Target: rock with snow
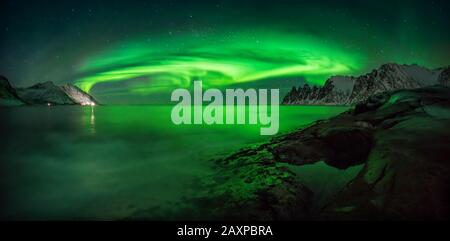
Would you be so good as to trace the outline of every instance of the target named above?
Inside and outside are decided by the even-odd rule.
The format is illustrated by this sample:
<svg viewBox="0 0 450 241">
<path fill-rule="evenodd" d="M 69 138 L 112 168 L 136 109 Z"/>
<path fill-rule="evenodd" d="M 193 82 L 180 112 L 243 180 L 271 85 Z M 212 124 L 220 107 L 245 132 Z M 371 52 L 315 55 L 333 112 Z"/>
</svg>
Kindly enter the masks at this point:
<svg viewBox="0 0 450 241">
<path fill-rule="evenodd" d="M 81 105 L 97 105 L 98 103 L 93 97 L 76 86 L 70 84 L 66 84 L 60 87 L 72 100 L 74 102 Z"/>
<path fill-rule="evenodd" d="M 49 104 L 54 105 L 68 105 L 75 104 L 69 96 L 59 87 L 52 82 L 48 81 L 49 82 L 39 83 L 27 88 L 17 88 L 17 92 L 20 98 L 24 99 L 28 103 L 38 105 L 45 105 Z"/>
<path fill-rule="evenodd" d="M 358 77 L 340 76 L 335 76 L 328 79 L 325 83 L 323 87 L 315 87 L 318 94 L 310 94 L 311 88 L 307 85 L 298 88 L 294 88 L 287 94 L 283 100 L 283 104 L 345 105 L 353 105 L 381 92 L 402 89 L 412 89 L 439 84 L 449 86 L 449 72 L 448 68 L 441 68 L 432 70 L 416 65 L 400 65 L 392 64 L 385 64 L 369 73 Z M 300 93 L 309 93 L 303 95 Z"/>
<path fill-rule="evenodd" d="M 442 68 L 440 68 L 432 70 L 426 68 L 415 64 L 411 65 L 400 65 L 400 69 L 401 68 L 411 77 L 416 81 L 418 82 L 423 86 L 428 86 L 435 85 L 437 80 L 439 76 L 442 71 Z"/>
<path fill-rule="evenodd" d="M 94 98 L 77 87 L 73 85 L 67 84 L 63 86 L 56 86 L 53 82 L 50 81 L 42 83 L 39 83 L 27 88 L 20 88 L 16 90 L 20 98 L 24 100 L 28 103 L 34 105 L 97 105 L 98 103 Z"/>
<path fill-rule="evenodd" d="M 366 100 L 369 97 L 376 94 L 387 91 L 401 89 L 409 89 L 420 88 L 418 87 L 429 85 L 428 81 L 429 83 L 428 76 L 426 81 L 420 82 L 418 78 L 415 78 L 408 74 L 408 73 L 403 66 L 395 64 L 386 64 L 368 74 L 358 77 L 355 82 L 352 92 L 349 97 L 348 104 L 352 104 Z"/>
</svg>

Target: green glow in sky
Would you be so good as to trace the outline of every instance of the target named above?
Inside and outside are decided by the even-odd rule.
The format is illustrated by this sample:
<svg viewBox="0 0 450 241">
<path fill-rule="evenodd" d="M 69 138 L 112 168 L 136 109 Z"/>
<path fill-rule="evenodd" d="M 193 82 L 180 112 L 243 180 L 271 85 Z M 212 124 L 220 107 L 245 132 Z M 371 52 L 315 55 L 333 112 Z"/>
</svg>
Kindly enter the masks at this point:
<svg viewBox="0 0 450 241">
<path fill-rule="evenodd" d="M 24 87 L 33 85 L 39 82 L 52 81 L 58 84 L 75 84 L 88 91 L 103 104 L 167 104 L 171 91 L 177 88 L 189 88 L 193 80 L 202 80 L 204 88 L 279 88 L 281 97 L 293 87 L 306 83 L 322 85 L 331 75 L 347 75 L 358 76 L 369 72 L 385 63 L 416 64 L 429 68 L 439 68 L 449 65 L 450 38 L 448 13 L 450 8 L 449 1 L 435 0 L 430 3 L 419 0 L 397 0 L 340 1 L 328 0 L 303 1 L 291 0 L 282 1 L 240 0 L 177 1 L 157 0 L 135 1 L 118 0 L 112 1 L 99 0 L 83 1 L 51 1 L 47 3 L 36 1 L 6 0 L 0 9 L 2 13 L 0 48 L 0 74 L 7 77 L 14 86 Z"/>
<path fill-rule="evenodd" d="M 339 74 L 349 74 L 357 70 L 363 65 L 364 59 L 357 53 L 346 52 L 342 47 L 324 40 L 305 35 L 266 31 L 241 32 L 227 35 L 223 34 L 199 37 L 191 34 L 180 34 L 148 43 L 140 40 L 123 42 L 113 47 L 87 59 L 80 69 L 80 78 L 76 79 L 76 84 L 85 91 L 90 91 L 96 84 L 121 81 L 125 82 L 131 80 L 127 86 L 131 92 L 146 94 L 180 87 L 185 88 L 189 87 L 192 80 L 202 80 L 205 88 L 214 87 L 225 87 L 232 84 L 269 79 L 277 79 L 296 76 L 304 76 L 309 83 L 321 84 L 325 81 L 327 76 Z"/>
</svg>

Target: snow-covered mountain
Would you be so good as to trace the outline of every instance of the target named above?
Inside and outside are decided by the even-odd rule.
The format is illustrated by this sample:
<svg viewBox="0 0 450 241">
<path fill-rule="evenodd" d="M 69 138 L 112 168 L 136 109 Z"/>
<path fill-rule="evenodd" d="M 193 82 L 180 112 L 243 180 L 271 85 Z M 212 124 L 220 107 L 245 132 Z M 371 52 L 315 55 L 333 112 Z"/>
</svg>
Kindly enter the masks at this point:
<svg viewBox="0 0 450 241">
<path fill-rule="evenodd" d="M 52 82 L 48 81 L 49 82 L 39 83 L 27 88 L 17 88 L 17 92 L 20 98 L 31 104 L 42 105 L 52 104 L 65 105 L 75 104 L 70 97 L 59 87 L 53 84 Z"/>
<path fill-rule="evenodd" d="M 325 83 L 323 87 L 311 87 L 307 84 L 302 87 L 297 88 L 293 87 L 291 91 L 284 97 L 283 104 L 302 104 L 325 105 L 351 105 L 365 100 L 369 97 L 375 94 L 386 91 L 401 89 L 412 89 L 427 86 L 440 84 L 445 86 L 449 86 L 449 67 L 432 70 L 416 65 L 402 65 L 390 63 L 391 64 L 385 64 L 369 73 L 358 77 L 342 76 L 335 76 L 328 79 Z"/>
<path fill-rule="evenodd" d="M 58 86 L 50 81 L 42 83 L 39 83 L 27 88 L 20 88 L 14 89 L 6 78 L 0 75 L 0 106 L 23 105 L 27 104 L 30 105 L 97 105 L 98 103 L 92 96 L 73 85 L 69 84 Z"/>
<path fill-rule="evenodd" d="M 63 86 L 56 86 L 53 82 L 50 81 L 42 83 L 39 83 L 27 88 L 21 88 L 17 89 L 18 96 L 25 101 L 30 104 L 41 105 L 94 105 L 98 104 L 94 98 L 77 87 L 73 85 L 67 84 Z"/>
<path fill-rule="evenodd" d="M 74 85 L 68 84 L 66 84 L 60 87 L 71 99 L 71 100 L 77 104 L 84 105 L 97 105 L 98 103 L 93 97 Z"/>
</svg>

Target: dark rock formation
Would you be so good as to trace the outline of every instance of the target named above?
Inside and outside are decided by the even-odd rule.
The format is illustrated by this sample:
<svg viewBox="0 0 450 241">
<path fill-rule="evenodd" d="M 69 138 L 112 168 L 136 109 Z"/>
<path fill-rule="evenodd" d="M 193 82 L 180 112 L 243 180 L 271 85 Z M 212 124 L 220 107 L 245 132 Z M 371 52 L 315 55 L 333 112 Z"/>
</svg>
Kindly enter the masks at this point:
<svg viewBox="0 0 450 241">
<path fill-rule="evenodd" d="M 10 105 L 14 106 L 15 105 L 23 105 L 24 103 L 17 94 L 16 91 L 10 84 L 6 77 L 2 76 L 0 76 L 0 106 L 5 105 L 9 106 Z"/>
<path fill-rule="evenodd" d="M 446 68 L 440 73 L 438 80 L 439 84 L 445 87 L 450 87 L 450 66 Z"/>
<path fill-rule="evenodd" d="M 204 184 L 205 193 L 198 195 L 199 210 L 209 210 L 212 219 L 289 220 L 319 219 L 336 220 L 444 220 L 449 217 L 450 149 L 450 89 L 436 86 L 423 88 L 385 92 L 372 97 L 348 111 L 326 121 L 319 121 L 306 128 L 275 138 L 269 142 L 243 149 L 227 157 L 216 160 L 218 170 L 216 175 L 208 182 Z M 315 163 L 322 161 L 340 170 L 357 165 L 364 165 L 358 175 L 322 206 L 315 208 L 319 211 L 312 212 L 313 202 L 321 192 L 302 183 L 293 168 Z"/>
</svg>

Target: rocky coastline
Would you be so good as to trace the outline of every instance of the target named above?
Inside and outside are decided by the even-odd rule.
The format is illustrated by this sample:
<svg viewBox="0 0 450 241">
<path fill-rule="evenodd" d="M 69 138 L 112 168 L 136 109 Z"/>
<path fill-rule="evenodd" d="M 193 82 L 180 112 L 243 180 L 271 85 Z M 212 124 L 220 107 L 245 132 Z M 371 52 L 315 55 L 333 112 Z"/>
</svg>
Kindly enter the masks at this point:
<svg viewBox="0 0 450 241">
<path fill-rule="evenodd" d="M 445 220 L 449 215 L 448 196 L 450 176 L 450 163 L 448 157 L 450 153 L 450 89 L 442 86 L 433 86 L 411 90 L 400 90 L 380 93 L 358 104 L 350 110 L 330 119 L 316 122 L 307 127 L 275 138 L 268 142 L 244 148 L 226 157 L 213 160 L 218 172 L 208 180 L 202 180 L 204 193 L 199 193 L 194 200 L 198 207 L 194 209 L 203 214 L 208 213 L 208 219 L 218 220 Z M 318 189 L 301 182 L 301 174 L 295 172 L 295 167 L 312 165 L 323 161 L 328 167 L 343 171 L 354 166 L 362 166 L 359 172 L 343 186 L 336 190 L 319 206 L 315 202 L 320 194 Z M 322 182 L 334 182 L 323 177 Z"/>
</svg>

